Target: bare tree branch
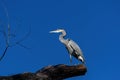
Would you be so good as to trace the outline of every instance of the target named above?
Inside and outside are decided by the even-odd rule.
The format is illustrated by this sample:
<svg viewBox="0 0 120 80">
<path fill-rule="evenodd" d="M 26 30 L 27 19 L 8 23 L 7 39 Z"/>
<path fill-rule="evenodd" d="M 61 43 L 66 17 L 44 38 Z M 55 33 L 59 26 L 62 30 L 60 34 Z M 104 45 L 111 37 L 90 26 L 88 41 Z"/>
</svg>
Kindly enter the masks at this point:
<svg viewBox="0 0 120 80">
<path fill-rule="evenodd" d="M 31 26 L 28 32 L 23 38 L 18 41 L 14 42 L 16 43 L 12 45 L 10 45 L 10 38 L 11 36 L 15 36 L 13 33 L 12 35 L 10 30 L 11 28 L 10 29 L 9 18 L 8 11 L 5 5 L 2 3 L 2 5 L 4 9 L 6 14 L 8 26 L 7 24 L 7 30 L 0 30 L 0 31 L 3 35 L 5 39 L 5 42 L 6 46 L 4 51 L 1 57 L 0 58 L 0 62 L 2 60 L 5 55 L 7 50 L 8 50 L 8 48 L 13 46 L 18 45 L 27 49 L 29 49 L 27 47 L 20 43 L 23 41 L 30 35 L 31 31 Z"/>
<path fill-rule="evenodd" d="M 62 80 L 68 78 L 77 76 L 81 76 L 85 75 L 86 71 L 87 73 L 87 68 L 83 65 L 76 65 L 70 66 L 62 64 L 57 65 L 53 66 L 53 65 L 45 67 L 41 69 L 34 73 L 29 72 L 25 73 L 19 74 L 8 76 L 0 76 L 0 80 Z"/>
</svg>

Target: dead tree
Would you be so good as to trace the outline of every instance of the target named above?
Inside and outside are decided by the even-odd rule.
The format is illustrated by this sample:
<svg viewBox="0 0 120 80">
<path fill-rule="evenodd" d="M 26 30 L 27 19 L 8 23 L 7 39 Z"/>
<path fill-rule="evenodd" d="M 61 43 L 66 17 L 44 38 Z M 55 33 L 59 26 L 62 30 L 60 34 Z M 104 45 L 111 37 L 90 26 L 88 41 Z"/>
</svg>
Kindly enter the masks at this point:
<svg viewBox="0 0 120 80">
<path fill-rule="evenodd" d="M 43 68 L 39 70 L 34 73 L 28 72 L 14 75 L 8 76 L 0 76 L 0 80 L 62 80 L 68 78 L 77 76 L 81 76 L 85 75 L 86 71 L 87 73 L 87 68 L 83 65 L 82 64 L 78 65 L 68 66 L 69 65 L 60 64 L 58 65 L 51 65 Z"/>
</svg>

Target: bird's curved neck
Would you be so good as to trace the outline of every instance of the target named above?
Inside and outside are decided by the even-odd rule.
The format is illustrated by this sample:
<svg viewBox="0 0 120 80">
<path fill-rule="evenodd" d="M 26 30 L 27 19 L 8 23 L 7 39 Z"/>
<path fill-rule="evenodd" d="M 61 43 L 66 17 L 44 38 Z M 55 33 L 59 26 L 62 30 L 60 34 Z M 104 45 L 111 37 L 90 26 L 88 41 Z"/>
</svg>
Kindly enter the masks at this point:
<svg viewBox="0 0 120 80">
<path fill-rule="evenodd" d="M 59 37 L 59 41 L 60 39 L 61 43 L 65 44 L 66 40 L 63 38 L 66 36 L 66 32 L 64 30 L 60 36 Z"/>
</svg>

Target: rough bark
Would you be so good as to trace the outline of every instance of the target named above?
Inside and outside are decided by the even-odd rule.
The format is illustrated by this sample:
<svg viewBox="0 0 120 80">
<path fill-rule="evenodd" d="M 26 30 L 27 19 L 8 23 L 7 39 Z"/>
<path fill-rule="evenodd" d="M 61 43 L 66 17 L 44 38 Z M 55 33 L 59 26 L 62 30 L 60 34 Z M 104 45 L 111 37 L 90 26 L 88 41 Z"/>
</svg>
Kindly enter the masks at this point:
<svg viewBox="0 0 120 80">
<path fill-rule="evenodd" d="M 60 65 L 51 65 L 43 68 L 39 70 L 34 73 L 29 72 L 25 73 L 18 74 L 9 76 L 0 76 L 0 80 L 62 80 L 68 78 L 77 76 L 81 76 L 85 75 L 86 71 L 87 73 L 87 69 L 84 65 L 80 64 L 82 65 L 74 65 L 70 66 L 62 64 L 58 64 Z"/>
</svg>

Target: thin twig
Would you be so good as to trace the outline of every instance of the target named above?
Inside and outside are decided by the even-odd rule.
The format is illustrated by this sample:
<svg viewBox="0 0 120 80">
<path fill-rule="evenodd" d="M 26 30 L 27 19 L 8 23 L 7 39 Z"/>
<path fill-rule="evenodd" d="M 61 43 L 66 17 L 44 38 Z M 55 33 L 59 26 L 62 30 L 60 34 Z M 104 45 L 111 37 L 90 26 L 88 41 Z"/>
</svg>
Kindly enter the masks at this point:
<svg viewBox="0 0 120 80">
<path fill-rule="evenodd" d="M 6 53 L 9 47 L 10 46 L 7 46 L 4 51 L 1 57 L 0 58 L 0 62 L 2 60 Z"/>
</svg>

